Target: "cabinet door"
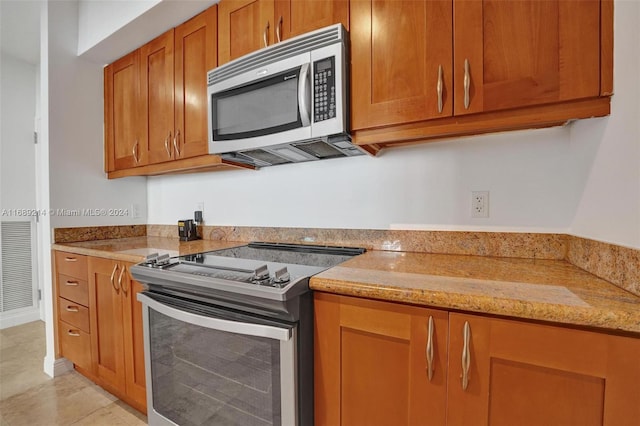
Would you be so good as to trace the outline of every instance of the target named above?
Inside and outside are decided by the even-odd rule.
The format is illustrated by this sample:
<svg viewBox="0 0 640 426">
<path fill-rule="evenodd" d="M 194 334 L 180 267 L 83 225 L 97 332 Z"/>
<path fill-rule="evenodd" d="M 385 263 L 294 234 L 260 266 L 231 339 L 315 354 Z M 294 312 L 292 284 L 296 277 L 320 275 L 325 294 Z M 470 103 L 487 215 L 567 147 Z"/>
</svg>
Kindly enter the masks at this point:
<svg viewBox="0 0 640 426">
<path fill-rule="evenodd" d="M 315 424 L 320 425 L 411 425 L 420 424 L 445 425 L 447 343 L 447 313 L 433 310 L 383 302 L 319 293 L 315 293 Z M 431 364 L 432 376 L 429 380 L 427 355 L 430 346 L 434 349 Z M 432 318 L 432 333 L 429 339 L 429 325 Z"/>
<path fill-rule="evenodd" d="M 351 34 L 351 81 L 352 129 L 355 130 L 449 116 L 452 114 L 452 49 L 451 45 L 452 31 L 452 0 L 411 0 L 405 1 L 383 0 L 352 0 L 350 4 Z"/>
<path fill-rule="evenodd" d="M 121 291 L 123 306 L 124 350 L 125 361 L 126 381 L 125 386 L 127 395 L 137 402 L 142 407 L 146 407 L 145 369 L 144 356 L 144 349 L 142 307 L 141 303 L 137 299 L 137 294 L 143 290 L 143 285 L 132 279 L 129 272 L 130 264 L 122 264 L 122 267 L 126 268 L 125 277 L 122 281 L 122 287 Z"/>
<path fill-rule="evenodd" d="M 217 65 L 217 6 L 213 6 L 185 23 L 175 28 L 175 120 L 176 128 L 173 148 L 175 158 L 186 158 L 201 155 L 208 153 L 207 93 L 207 72 Z"/>
<path fill-rule="evenodd" d="M 140 77 L 141 96 L 144 101 L 144 106 L 141 110 L 143 114 L 141 118 L 144 127 L 143 136 L 144 145 L 149 165 L 173 159 L 174 113 L 174 30 L 172 29 L 140 48 L 140 56 L 141 60 Z"/>
<path fill-rule="evenodd" d="M 495 0 L 454 0 L 455 110 L 456 115 L 551 103 L 600 96 L 600 0 L 577 0 L 573 1 L 551 0 L 546 1 L 532 0 L 507 1 Z M 465 90 L 465 62 L 467 62 L 468 88 Z M 465 106 L 465 93 L 468 93 L 468 106 Z"/>
<path fill-rule="evenodd" d="M 221 65 L 246 54 L 262 48 L 274 42 L 274 0 L 222 0 L 218 6 L 218 64 Z"/>
<path fill-rule="evenodd" d="M 637 361 L 640 350 L 640 340 L 579 330 L 461 314 L 450 314 L 449 404 L 447 408 L 448 425 L 594 425 L 637 425 L 640 409 L 637 398 L 640 393 L 640 365 Z M 467 342 L 468 352 L 468 372 L 463 368 L 465 343 L 464 330 L 465 321 L 470 325 Z M 463 390 L 462 382 L 466 373 L 469 385 Z"/>
<path fill-rule="evenodd" d="M 347 30 L 349 29 L 349 4 L 348 0 L 275 0 L 275 10 L 276 42 L 279 34 L 281 40 L 288 39 L 298 35 L 334 24 L 338 23 L 342 23 Z"/>
<path fill-rule="evenodd" d="M 104 69 L 105 161 L 105 171 L 111 171 L 131 168 L 146 162 L 146 152 L 140 149 L 140 116 L 139 59 L 139 52 L 136 50 L 111 64 Z"/>
<path fill-rule="evenodd" d="M 122 270 L 117 263 L 108 259 L 89 257 L 89 275 L 91 338 L 96 367 L 96 374 L 104 383 L 118 390 L 123 390 L 125 377 L 122 315 L 121 286 L 124 275 Z"/>
</svg>

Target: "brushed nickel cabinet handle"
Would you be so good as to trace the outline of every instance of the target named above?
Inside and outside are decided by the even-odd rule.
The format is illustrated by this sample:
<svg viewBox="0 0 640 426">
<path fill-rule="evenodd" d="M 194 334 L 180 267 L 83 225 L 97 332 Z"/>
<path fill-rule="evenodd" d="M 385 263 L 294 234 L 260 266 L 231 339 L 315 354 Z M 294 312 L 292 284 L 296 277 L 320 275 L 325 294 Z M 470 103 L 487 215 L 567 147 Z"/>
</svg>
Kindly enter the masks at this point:
<svg viewBox="0 0 640 426">
<path fill-rule="evenodd" d="M 112 286 L 117 293 L 120 290 L 116 287 L 115 282 L 115 275 L 118 268 L 118 264 L 115 264 L 111 275 L 110 280 Z"/>
<path fill-rule="evenodd" d="M 267 21 L 265 28 L 263 32 L 263 35 L 264 47 L 267 47 L 268 45 L 268 36 L 269 22 Z"/>
<path fill-rule="evenodd" d="M 434 327 L 434 321 L 432 316 L 430 316 L 428 322 L 428 337 L 427 341 L 426 350 L 427 368 L 428 380 L 431 381 L 433 376 L 434 371 L 433 367 L 434 351 L 433 337 Z"/>
<path fill-rule="evenodd" d="M 438 103 L 438 112 L 442 114 L 443 108 L 443 70 L 442 65 L 439 65 L 438 72 L 438 78 L 436 90 L 437 91 Z"/>
<path fill-rule="evenodd" d="M 171 131 L 169 131 L 168 135 L 164 142 L 165 149 L 169 158 L 171 157 L 171 151 L 169 145 L 169 141 L 171 138 Z"/>
<path fill-rule="evenodd" d="M 66 286 L 77 286 L 80 284 L 76 281 L 71 281 L 67 280 L 65 283 Z"/>
<path fill-rule="evenodd" d="M 79 312 L 79 308 L 77 306 L 73 306 L 71 305 L 66 307 L 66 311 L 71 312 Z"/>
<path fill-rule="evenodd" d="M 180 152 L 178 143 L 178 139 L 180 135 L 180 130 L 178 129 L 175 134 L 173 140 L 173 144 L 176 155 L 176 157 L 178 157 L 180 156 Z"/>
<path fill-rule="evenodd" d="M 65 261 L 68 262 L 76 262 L 78 259 L 74 257 L 65 257 Z"/>
<path fill-rule="evenodd" d="M 464 341 L 462 353 L 462 389 L 465 390 L 467 389 L 469 381 L 469 372 L 471 357 L 469 345 L 470 341 L 470 325 L 468 321 L 465 321 L 463 331 L 463 337 Z"/>
<path fill-rule="evenodd" d="M 281 15 L 278 22 L 278 23 L 276 27 L 276 31 L 277 41 L 278 43 L 281 42 L 281 31 L 280 29 L 282 25 L 283 21 L 283 17 Z"/>
<path fill-rule="evenodd" d="M 134 158 L 135 163 L 138 164 L 139 162 L 138 152 L 138 148 L 139 142 L 137 138 L 132 149 L 132 154 Z"/>
<path fill-rule="evenodd" d="M 123 281 L 123 276 L 126 268 L 123 266 L 121 269 L 121 271 L 118 280 L 118 285 L 122 290 L 125 295 L 127 294 L 127 290 L 125 288 Z"/>
<path fill-rule="evenodd" d="M 68 335 L 71 336 L 76 337 L 80 337 L 80 333 L 76 331 L 72 330 L 68 330 Z"/>
<path fill-rule="evenodd" d="M 464 90 L 464 108 L 468 110 L 470 103 L 470 86 L 471 82 L 470 71 L 470 67 L 468 59 L 465 59 L 464 66 L 464 78 L 463 82 Z"/>
</svg>

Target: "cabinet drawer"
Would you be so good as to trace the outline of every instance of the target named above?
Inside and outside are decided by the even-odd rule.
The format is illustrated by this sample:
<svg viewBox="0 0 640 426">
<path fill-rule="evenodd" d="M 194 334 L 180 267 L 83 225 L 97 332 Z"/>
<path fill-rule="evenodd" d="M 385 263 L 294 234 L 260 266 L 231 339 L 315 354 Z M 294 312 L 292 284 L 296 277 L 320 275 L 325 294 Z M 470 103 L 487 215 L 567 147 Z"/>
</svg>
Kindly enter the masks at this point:
<svg viewBox="0 0 640 426">
<path fill-rule="evenodd" d="M 88 284 L 86 279 L 80 279 L 70 276 L 58 274 L 57 277 L 58 290 L 59 296 L 84 306 L 88 306 L 89 297 L 88 292 Z"/>
<path fill-rule="evenodd" d="M 90 332 L 89 309 L 75 302 L 59 297 L 58 299 L 59 319 L 88 333 Z"/>
<path fill-rule="evenodd" d="M 66 252 L 56 251 L 55 254 L 56 271 L 57 273 L 85 280 L 87 279 L 88 269 L 86 256 Z"/>
<path fill-rule="evenodd" d="M 83 369 L 90 370 L 92 365 L 91 358 L 91 354 L 90 335 L 76 327 L 61 320 L 58 323 L 58 332 L 61 351 L 61 355 Z"/>
</svg>

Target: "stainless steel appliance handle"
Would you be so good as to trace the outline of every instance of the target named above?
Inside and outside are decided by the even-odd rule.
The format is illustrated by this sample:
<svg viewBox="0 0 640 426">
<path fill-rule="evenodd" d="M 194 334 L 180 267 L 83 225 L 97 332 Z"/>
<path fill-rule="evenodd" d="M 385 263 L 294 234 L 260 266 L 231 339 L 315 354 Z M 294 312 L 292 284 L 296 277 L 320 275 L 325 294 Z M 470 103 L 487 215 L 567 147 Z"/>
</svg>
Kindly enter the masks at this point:
<svg viewBox="0 0 640 426">
<path fill-rule="evenodd" d="M 212 329 L 246 335 L 276 339 L 282 341 L 289 341 L 292 337 L 292 329 L 281 328 L 264 325 L 233 321 L 193 314 L 164 304 L 153 299 L 143 294 L 139 293 L 137 296 L 138 301 L 152 309 L 162 314 L 184 322 Z"/>
<path fill-rule="evenodd" d="M 310 98 L 311 92 L 310 88 L 309 73 L 310 63 L 306 63 L 301 66 L 298 82 L 298 97 L 299 111 L 303 128 L 310 125 Z"/>
</svg>

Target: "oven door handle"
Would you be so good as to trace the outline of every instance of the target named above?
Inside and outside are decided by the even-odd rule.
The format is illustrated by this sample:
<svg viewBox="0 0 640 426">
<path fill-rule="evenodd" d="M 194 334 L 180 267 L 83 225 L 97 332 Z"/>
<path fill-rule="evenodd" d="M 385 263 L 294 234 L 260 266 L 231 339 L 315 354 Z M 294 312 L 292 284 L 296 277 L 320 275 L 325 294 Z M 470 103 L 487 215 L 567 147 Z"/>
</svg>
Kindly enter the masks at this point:
<svg viewBox="0 0 640 426">
<path fill-rule="evenodd" d="M 138 301 L 158 312 L 177 320 L 211 329 L 253 336 L 269 338 L 284 341 L 289 341 L 292 337 L 292 329 L 288 328 L 281 328 L 272 326 L 242 322 L 233 321 L 220 318 L 199 315 L 181 310 L 167 305 L 153 299 L 144 294 L 140 293 L 137 296 Z"/>
</svg>

